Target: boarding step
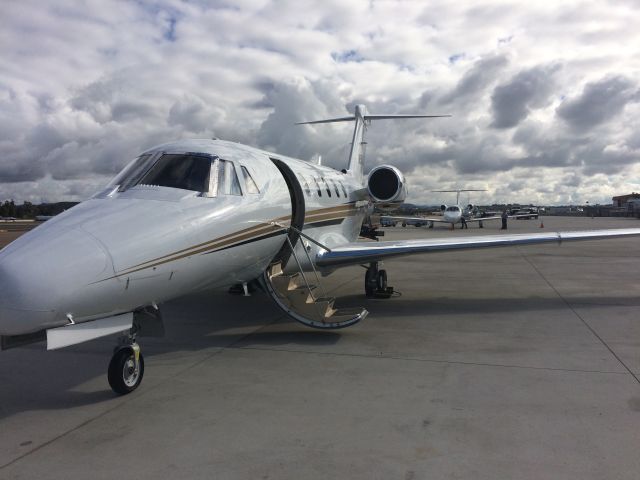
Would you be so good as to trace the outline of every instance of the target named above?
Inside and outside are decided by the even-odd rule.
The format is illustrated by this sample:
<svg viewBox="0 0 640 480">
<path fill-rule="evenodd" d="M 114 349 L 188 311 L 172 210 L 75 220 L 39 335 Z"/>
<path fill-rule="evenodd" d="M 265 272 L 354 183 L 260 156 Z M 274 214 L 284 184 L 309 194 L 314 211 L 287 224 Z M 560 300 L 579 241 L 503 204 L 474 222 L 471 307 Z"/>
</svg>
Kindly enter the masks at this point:
<svg viewBox="0 0 640 480">
<path fill-rule="evenodd" d="M 272 282 L 275 288 L 279 291 L 290 291 L 296 289 L 303 288 L 307 288 L 304 282 L 304 278 L 298 273 L 295 273 L 291 275 L 285 275 L 281 273 L 275 276 L 272 276 Z M 310 285 L 310 287 L 316 288 L 316 285 Z"/>
<path fill-rule="evenodd" d="M 356 323 L 367 316 L 368 310 L 361 308 L 346 308 L 339 309 L 334 307 L 335 298 L 326 296 L 315 296 L 318 286 L 309 284 L 303 273 L 284 274 L 280 262 L 270 266 L 265 273 L 264 278 L 268 291 L 278 306 L 294 319 L 308 326 L 327 329 L 342 328 Z"/>
</svg>

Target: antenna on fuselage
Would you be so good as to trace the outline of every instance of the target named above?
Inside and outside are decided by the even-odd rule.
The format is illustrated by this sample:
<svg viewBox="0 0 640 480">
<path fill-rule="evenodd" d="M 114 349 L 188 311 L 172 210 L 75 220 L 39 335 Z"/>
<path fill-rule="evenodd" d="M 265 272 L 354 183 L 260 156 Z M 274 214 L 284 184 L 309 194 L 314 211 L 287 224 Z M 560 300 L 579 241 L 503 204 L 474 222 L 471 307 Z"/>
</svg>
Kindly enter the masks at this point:
<svg viewBox="0 0 640 480">
<path fill-rule="evenodd" d="M 363 178 L 364 166 L 365 142 L 364 138 L 366 130 L 372 120 L 395 119 L 424 118 L 436 118 L 449 117 L 452 115 L 405 115 L 401 114 L 377 115 L 368 114 L 365 105 L 355 105 L 354 116 L 343 117 L 321 120 L 302 122 L 296 123 L 296 125 L 329 123 L 355 121 L 355 125 L 349 158 L 347 173 L 352 175 L 359 180 Z"/>
</svg>

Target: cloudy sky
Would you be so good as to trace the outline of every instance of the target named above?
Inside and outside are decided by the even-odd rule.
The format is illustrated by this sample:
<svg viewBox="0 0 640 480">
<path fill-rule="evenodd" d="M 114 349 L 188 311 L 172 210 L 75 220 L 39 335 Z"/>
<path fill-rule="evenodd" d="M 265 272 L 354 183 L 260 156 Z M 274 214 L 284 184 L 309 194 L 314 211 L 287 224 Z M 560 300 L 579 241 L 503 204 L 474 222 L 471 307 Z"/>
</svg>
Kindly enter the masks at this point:
<svg viewBox="0 0 640 480">
<path fill-rule="evenodd" d="M 448 188 L 487 188 L 470 199 L 476 203 L 513 202 L 548 204 L 610 203 L 612 195 L 640 190 L 640 4 L 635 0 L 522 2 L 518 0 L 431 1 L 325 0 L 321 2 L 249 0 L 229 1 L 76 1 L 4 0 L 0 30 L 0 199 L 37 202 L 86 199 L 141 150 L 173 139 L 219 137 L 306 159 L 321 153 L 326 164 L 344 167 L 351 134 L 350 125 L 293 126 L 298 121 L 345 115 L 361 102 L 373 113 L 452 114 L 452 118 L 377 122 L 368 130 L 367 166 L 392 162 L 408 175 L 411 203 L 437 203 L 454 201 L 430 190 Z"/>
</svg>

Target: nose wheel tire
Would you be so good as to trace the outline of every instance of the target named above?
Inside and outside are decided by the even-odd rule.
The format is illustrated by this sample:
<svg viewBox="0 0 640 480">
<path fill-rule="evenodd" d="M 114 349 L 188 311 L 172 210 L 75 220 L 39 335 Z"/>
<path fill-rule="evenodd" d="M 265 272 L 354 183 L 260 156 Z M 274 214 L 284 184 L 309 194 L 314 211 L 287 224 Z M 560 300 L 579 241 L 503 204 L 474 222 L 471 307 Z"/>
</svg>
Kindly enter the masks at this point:
<svg viewBox="0 0 640 480">
<path fill-rule="evenodd" d="M 110 362 L 108 370 L 108 380 L 111 387 L 114 392 L 120 395 L 128 394 L 137 388 L 140 384 L 142 380 L 144 372 L 144 360 L 138 345 L 134 345 L 118 349 L 114 354 Z"/>
</svg>

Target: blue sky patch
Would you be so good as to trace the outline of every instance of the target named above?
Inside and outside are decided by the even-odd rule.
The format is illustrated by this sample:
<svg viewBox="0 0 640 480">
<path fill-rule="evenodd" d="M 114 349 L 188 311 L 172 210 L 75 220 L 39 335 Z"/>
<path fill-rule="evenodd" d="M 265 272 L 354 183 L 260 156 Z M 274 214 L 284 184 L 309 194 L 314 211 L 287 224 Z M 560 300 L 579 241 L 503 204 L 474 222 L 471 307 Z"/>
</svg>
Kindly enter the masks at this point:
<svg viewBox="0 0 640 480">
<path fill-rule="evenodd" d="M 339 63 L 343 63 L 354 62 L 359 63 L 365 60 L 356 50 L 348 50 L 341 52 L 332 52 L 331 56 L 333 60 Z"/>
</svg>

